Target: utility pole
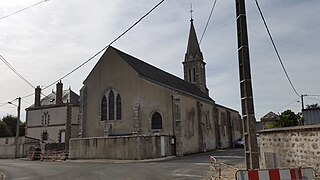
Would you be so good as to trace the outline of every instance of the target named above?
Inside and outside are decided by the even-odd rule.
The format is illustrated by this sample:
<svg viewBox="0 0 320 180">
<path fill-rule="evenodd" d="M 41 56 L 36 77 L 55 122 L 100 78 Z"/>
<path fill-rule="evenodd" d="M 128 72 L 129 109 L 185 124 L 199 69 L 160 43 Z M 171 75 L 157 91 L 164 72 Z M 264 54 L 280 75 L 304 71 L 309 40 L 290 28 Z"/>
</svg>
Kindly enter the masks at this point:
<svg viewBox="0 0 320 180">
<path fill-rule="evenodd" d="M 67 110 L 66 108 L 67 114 L 66 124 L 65 137 L 65 152 L 68 153 L 69 153 L 69 142 L 71 135 L 71 109 L 68 99 L 67 102 Z"/>
<path fill-rule="evenodd" d="M 21 97 L 19 97 L 14 100 L 18 100 L 18 105 L 12 104 L 14 103 L 10 102 L 7 103 L 13 105 L 17 107 L 17 116 L 16 129 L 15 144 L 15 158 L 18 158 L 18 148 L 19 132 L 19 127 L 20 117 L 21 101 Z"/>
<path fill-rule="evenodd" d="M 304 96 L 307 96 L 307 94 L 303 94 L 305 95 L 301 94 L 301 102 L 302 108 L 301 113 L 303 109 L 304 111 L 304 98 L 303 100 Z"/>
<path fill-rule="evenodd" d="M 18 149 L 19 133 L 19 127 L 20 117 L 21 101 L 21 97 L 16 98 L 18 99 L 17 114 L 17 121 L 16 130 L 15 145 L 15 158 L 18 158 L 19 154 L 18 156 Z"/>
<path fill-rule="evenodd" d="M 242 109 L 243 125 L 243 129 L 245 141 L 244 149 L 245 147 L 245 153 L 246 165 L 247 169 L 259 169 L 259 158 L 257 141 L 256 126 L 256 121 L 254 111 L 253 96 L 251 79 L 251 75 L 249 55 L 249 51 L 247 30 L 246 15 L 245 4 L 245 0 L 235 0 L 236 4 L 236 16 L 237 26 L 238 48 L 239 71 L 240 81 L 241 103 Z"/>
</svg>

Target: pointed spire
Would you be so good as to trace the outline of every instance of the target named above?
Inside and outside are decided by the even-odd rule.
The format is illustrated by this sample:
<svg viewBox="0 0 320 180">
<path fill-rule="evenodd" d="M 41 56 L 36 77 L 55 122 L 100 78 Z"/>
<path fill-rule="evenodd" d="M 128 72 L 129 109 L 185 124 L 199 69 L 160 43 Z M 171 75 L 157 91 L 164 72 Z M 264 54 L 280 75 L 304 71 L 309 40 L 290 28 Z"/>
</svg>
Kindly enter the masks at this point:
<svg viewBox="0 0 320 180">
<path fill-rule="evenodd" d="M 185 57 L 185 61 L 198 60 L 203 60 L 203 56 L 201 50 L 200 52 L 200 48 L 197 37 L 193 22 L 193 18 L 191 18 L 190 21 L 191 22 L 189 36 L 188 42 L 186 55 Z"/>
<path fill-rule="evenodd" d="M 191 20 L 193 20 L 193 13 L 192 2 L 190 5 L 190 8 Z"/>
</svg>

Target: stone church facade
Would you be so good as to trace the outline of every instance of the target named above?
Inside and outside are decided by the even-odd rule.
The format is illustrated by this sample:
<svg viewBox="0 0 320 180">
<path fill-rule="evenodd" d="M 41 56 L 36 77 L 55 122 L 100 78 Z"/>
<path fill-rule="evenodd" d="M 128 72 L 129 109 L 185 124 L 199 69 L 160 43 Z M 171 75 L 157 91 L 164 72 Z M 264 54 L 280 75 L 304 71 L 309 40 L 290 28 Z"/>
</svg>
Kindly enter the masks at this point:
<svg viewBox="0 0 320 180">
<path fill-rule="evenodd" d="M 206 85 L 205 68 L 206 64 L 199 46 L 192 18 L 191 23 L 187 49 L 183 63 L 184 73 L 184 79 L 175 76 L 142 61 L 111 46 L 105 52 L 83 83 L 80 93 L 79 138 L 71 139 L 70 144 L 71 158 L 105 158 L 128 159 L 142 159 L 173 155 L 182 156 L 188 154 L 223 148 L 229 148 L 233 146 L 233 141 L 241 135 L 241 118 L 237 111 L 216 104 L 214 100 L 209 97 L 209 91 Z"/>
</svg>

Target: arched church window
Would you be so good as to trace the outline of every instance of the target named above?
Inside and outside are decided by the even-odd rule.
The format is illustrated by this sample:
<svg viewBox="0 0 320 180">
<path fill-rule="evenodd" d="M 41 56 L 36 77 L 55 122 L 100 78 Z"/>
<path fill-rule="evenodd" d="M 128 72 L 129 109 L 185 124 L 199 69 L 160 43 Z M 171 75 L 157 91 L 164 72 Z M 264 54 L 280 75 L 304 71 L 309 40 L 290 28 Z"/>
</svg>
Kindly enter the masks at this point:
<svg viewBox="0 0 320 180">
<path fill-rule="evenodd" d="M 106 96 L 103 96 L 101 106 L 101 120 L 107 120 L 108 110 L 108 105 Z"/>
<path fill-rule="evenodd" d="M 113 120 L 118 119 L 116 120 L 121 120 L 122 116 L 122 109 L 121 98 L 120 94 L 116 91 L 112 89 L 111 89 L 107 91 L 107 93 L 102 97 L 101 104 L 101 121 L 109 120 Z"/>
<path fill-rule="evenodd" d="M 114 107 L 115 105 L 114 94 L 112 90 L 111 90 L 108 97 L 109 104 L 108 102 L 109 108 L 109 120 L 114 120 L 114 111 L 115 107 Z"/>
<path fill-rule="evenodd" d="M 193 82 L 196 82 L 196 71 L 194 66 L 193 69 Z"/>
<path fill-rule="evenodd" d="M 121 98 L 120 94 L 118 94 L 116 100 L 116 119 L 119 120 L 121 119 Z"/>
<path fill-rule="evenodd" d="M 158 112 L 154 112 L 156 113 L 153 113 L 151 120 L 151 129 L 162 129 L 162 118 L 161 116 Z"/>
</svg>

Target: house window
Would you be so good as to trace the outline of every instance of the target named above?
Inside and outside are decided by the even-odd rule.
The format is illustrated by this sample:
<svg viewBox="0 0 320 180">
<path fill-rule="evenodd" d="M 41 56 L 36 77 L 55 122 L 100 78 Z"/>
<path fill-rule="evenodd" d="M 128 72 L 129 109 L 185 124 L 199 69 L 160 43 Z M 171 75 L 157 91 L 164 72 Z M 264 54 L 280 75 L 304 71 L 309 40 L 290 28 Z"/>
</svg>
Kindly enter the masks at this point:
<svg viewBox="0 0 320 180">
<path fill-rule="evenodd" d="M 192 79 L 191 78 L 191 69 L 188 69 L 188 75 L 189 81 L 190 83 Z"/>
<path fill-rule="evenodd" d="M 41 139 L 45 141 L 46 140 L 48 140 L 49 136 L 49 135 L 47 131 L 44 131 L 42 134 Z"/>
<path fill-rule="evenodd" d="M 121 119 L 121 98 L 120 94 L 118 94 L 116 100 L 116 119 L 119 120 Z"/>
<path fill-rule="evenodd" d="M 118 93 L 114 90 L 110 90 L 102 97 L 101 106 L 101 121 L 110 120 L 115 120 L 115 117 L 118 121 L 119 120 L 122 118 L 121 114 L 122 110 L 121 97 L 119 93 Z"/>
<path fill-rule="evenodd" d="M 50 116 L 48 111 L 47 111 L 43 113 L 42 118 L 42 125 L 47 126 L 49 125 Z"/>
<path fill-rule="evenodd" d="M 60 130 L 59 137 L 59 142 L 61 143 L 65 143 L 65 139 L 66 133 L 65 135 L 65 130 L 63 129 L 64 130 Z"/>
<path fill-rule="evenodd" d="M 154 113 L 153 113 L 151 121 L 151 128 L 154 129 L 162 129 L 162 119 L 161 115 L 157 112 L 156 112 Z"/>
</svg>

